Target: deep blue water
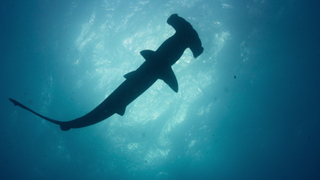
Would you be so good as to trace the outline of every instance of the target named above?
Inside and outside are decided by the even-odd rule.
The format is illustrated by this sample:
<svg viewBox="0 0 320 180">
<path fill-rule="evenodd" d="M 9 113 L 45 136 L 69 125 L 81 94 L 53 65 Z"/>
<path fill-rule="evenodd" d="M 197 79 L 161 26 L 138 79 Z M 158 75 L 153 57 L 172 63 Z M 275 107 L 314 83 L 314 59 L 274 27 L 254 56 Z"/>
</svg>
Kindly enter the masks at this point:
<svg viewBox="0 0 320 180">
<path fill-rule="evenodd" d="M 1 69 L 0 174 L 0 179 L 45 179 L 50 180 L 61 179 L 94 180 L 107 179 L 163 179 L 254 180 L 287 179 L 320 179 L 320 102 L 319 68 L 320 64 L 320 14 L 318 1 L 288 0 L 156 0 L 134 1 L 116 0 L 112 1 L 66 0 L 1 1 L 0 11 L 1 15 L 0 41 Z M 14 98 L 38 112 L 54 119 L 65 121 L 79 117 L 87 113 L 104 100 L 124 79 L 123 75 L 137 68 L 145 61 L 139 52 L 145 49 L 156 50 L 160 44 L 174 33 L 174 29 L 165 22 L 172 13 L 176 13 L 190 22 L 199 34 L 205 50 L 201 56 L 194 60 L 189 48 L 173 67 L 179 83 L 179 92 L 175 93 L 160 79 L 149 90 L 128 106 L 124 116 L 115 115 L 98 124 L 85 128 L 64 132 L 56 125 L 48 122 L 12 104 L 7 98 Z"/>
</svg>

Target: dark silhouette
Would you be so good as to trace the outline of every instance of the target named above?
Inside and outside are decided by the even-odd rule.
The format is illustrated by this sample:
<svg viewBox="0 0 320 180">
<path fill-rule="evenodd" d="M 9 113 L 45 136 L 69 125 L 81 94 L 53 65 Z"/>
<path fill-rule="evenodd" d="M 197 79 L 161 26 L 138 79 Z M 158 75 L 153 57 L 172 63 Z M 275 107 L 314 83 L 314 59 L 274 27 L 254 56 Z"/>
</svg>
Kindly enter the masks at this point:
<svg viewBox="0 0 320 180">
<path fill-rule="evenodd" d="M 178 85 L 177 80 L 171 68 L 171 66 L 179 60 L 186 48 L 190 48 L 193 54 L 194 58 L 198 57 L 204 51 L 197 33 L 187 21 L 176 14 L 173 14 L 168 18 L 167 23 L 175 29 L 175 34 L 164 42 L 155 52 L 151 50 L 144 50 L 139 53 L 147 60 L 137 69 L 125 75 L 126 80 L 113 92 L 99 105 L 89 113 L 79 118 L 67 122 L 63 122 L 51 119 L 37 113 L 18 102 L 10 98 L 8 99 L 16 105 L 31 112 L 44 119 L 56 124 L 60 125 L 61 130 L 66 131 L 72 128 L 80 128 L 92 125 L 101 121 L 111 116 L 116 113 L 122 116 L 124 115 L 126 106 L 128 105 L 143 93 L 159 79 L 161 79 L 170 86 L 173 91 L 178 92 Z"/>
</svg>

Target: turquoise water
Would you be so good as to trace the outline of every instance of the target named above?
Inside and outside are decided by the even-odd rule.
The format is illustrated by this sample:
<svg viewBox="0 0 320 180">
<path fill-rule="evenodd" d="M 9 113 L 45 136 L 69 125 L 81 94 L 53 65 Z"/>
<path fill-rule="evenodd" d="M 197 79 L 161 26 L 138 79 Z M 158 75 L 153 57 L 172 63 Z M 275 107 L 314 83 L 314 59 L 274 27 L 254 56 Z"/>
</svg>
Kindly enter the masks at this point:
<svg viewBox="0 0 320 180">
<path fill-rule="evenodd" d="M 320 31 L 318 3 L 297 0 L 216 0 L 106 1 L 31 0 L 1 2 L 1 72 L 1 79 L 0 164 L 0 179 L 76 179 L 80 180 L 93 179 L 206 179 L 210 180 L 231 179 L 263 180 L 278 179 L 320 179 L 320 169 L 319 99 Z M 179 84 L 179 92 L 175 93 L 160 79 L 141 96 L 128 106 L 124 116 L 115 115 L 93 126 L 62 132 L 59 126 L 48 122 L 12 104 L 7 98 L 13 98 L 42 114 L 54 119 L 66 121 L 79 117 L 89 112 L 100 103 L 124 81 L 123 75 L 139 67 L 145 61 L 139 52 L 146 49 L 155 50 L 176 31 L 165 22 L 172 13 L 176 13 L 191 23 L 200 36 L 205 51 L 195 60 L 189 48 L 173 67 Z"/>
</svg>

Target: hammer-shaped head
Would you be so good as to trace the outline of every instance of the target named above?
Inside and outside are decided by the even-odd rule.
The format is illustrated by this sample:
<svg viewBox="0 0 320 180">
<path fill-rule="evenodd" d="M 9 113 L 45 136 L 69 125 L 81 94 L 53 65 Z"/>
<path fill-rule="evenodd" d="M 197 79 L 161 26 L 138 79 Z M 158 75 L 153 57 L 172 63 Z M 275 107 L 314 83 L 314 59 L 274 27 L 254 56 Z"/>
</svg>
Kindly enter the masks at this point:
<svg viewBox="0 0 320 180">
<path fill-rule="evenodd" d="M 197 58 L 203 51 L 204 50 L 202 46 L 201 41 L 197 33 L 193 28 L 191 24 L 184 19 L 180 17 L 176 14 L 173 14 L 168 18 L 167 23 L 170 25 L 176 30 L 176 33 L 182 34 L 188 41 L 189 48 L 190 48 L 193 54 L 194 58 Z"/>
</svg>

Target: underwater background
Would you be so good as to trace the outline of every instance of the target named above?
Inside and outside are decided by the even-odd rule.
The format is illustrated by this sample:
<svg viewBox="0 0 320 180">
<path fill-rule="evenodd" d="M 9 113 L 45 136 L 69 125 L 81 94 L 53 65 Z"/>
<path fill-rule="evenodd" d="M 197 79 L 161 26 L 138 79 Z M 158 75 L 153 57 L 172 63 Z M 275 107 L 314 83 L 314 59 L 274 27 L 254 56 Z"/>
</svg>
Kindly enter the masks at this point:
<svg viewBox="0 0 320 180">
<path fill-rule="evenodd" d="M 118 0 L 19 0 L 1 2 L 0 54 L 1 59 L 0 128 L 0 179 L 6 180 L 27 179 L 65 180 L 70 179 L 84 180 L 121 179 L 160 179 L 247 180 L 294 179 L 315 180 L 320 178 L 320 87 L 319 83 L 320 73 L 320 14 L 318 1 L 290 0 Z M 145 61 L 139 52 L 146 49 L 155 50 L 176 31 L 165 21 L 174 12 L 186 19 L 198 33 L 204 48 L 204 53 L 195 60 L 189 48 L 173 67 L 179 86 L 179 92 L 175 93 L 161 79 L 126 108 L 125 116 L 115 115 L 97 124 L 84 128 L 61 132 L 60 127 L 44 120 L 10 102 L 7 98 L 12 98 L 40 113 L 53 119 L 66 121 L 77 118 L 89 112 L 100 103 L 124 81 L 123 75 L 139 67 Z"/>
</svg>

